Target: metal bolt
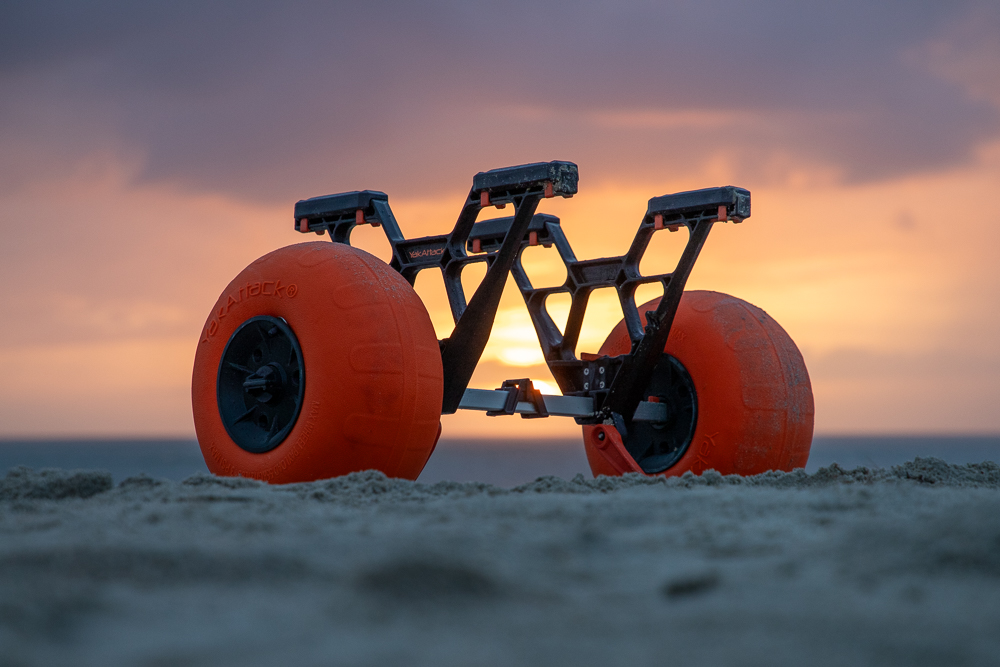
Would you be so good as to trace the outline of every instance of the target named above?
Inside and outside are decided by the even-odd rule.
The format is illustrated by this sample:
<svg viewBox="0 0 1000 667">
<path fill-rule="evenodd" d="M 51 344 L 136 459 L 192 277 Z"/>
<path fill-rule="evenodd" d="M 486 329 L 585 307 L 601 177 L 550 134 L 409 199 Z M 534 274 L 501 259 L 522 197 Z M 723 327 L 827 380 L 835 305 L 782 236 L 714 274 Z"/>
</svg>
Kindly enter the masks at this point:
<svg viewBox="0 0 1000 667">
<path fill-rule="evenodd" d="M 605 382 L 603 381 L 601 381 L 599 386 L 603 389 L 605 386 Z"/>
<path fill-rule="evenodd" d="M 597 435 L 597 439 L 601 441 L 605 440 L 605 435 L 604 431 L 599 431 Z"/>
<path fill-rule="evenodd" d="M 584 390 L 589 390 L 589 383 L 585 383 L 584 386 Z"/>
<path fill-rule="evenodd" d="M 590 374 L 590 370 L 589 368 L 585 368 L 584 371 L 583 370 L 585 376 L 589 375 Z"/>
<path fill-rule="evenodd" d="M 605 368 L 604 367 L 600 367 L 599 370 L 600 374 L 602 374 L 602 376 L 605 372 Z"/>
</svg>

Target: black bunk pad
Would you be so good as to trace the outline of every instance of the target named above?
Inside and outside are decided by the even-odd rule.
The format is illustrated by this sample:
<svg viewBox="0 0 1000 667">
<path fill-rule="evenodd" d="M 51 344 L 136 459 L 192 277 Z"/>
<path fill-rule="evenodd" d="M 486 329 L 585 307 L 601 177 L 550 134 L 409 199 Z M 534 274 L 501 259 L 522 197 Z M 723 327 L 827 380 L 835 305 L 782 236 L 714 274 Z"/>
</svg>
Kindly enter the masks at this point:
<svg viewBox="0 0 1000 667">
<path fill-rule="evenodd" d="M 364 190 L 321 196 L 298 201 L 294 209 L 294 217 L 297 221 L 303 218 L 312 219 L 338 217 L 348 215 L 353 216 L 358 209 L 367 210 L 373 200 L 388 201 L 388 196 L 385 192 Z"/>
<path fill-rule="evenodd" d="M 473 192 L 480 193 L 484 191 L 500 196 L 543 186 L 551 182 L 554 196 L 570 196 L 577 193 L 578 177 L 578 167 L 574 162 L 554 161 L 529 164 L 492 170 L 475 174 L 473 181 Z"/>
<path fill-rule="evenodd" d="M 683 192 L 655 197 L 649 200 L 648 205 L 647 215 L 692 214 L 699 214 L 703 212 L 707 215 L 717 213 L 719 206 L 725 205 L 731 217 L 743 219 L 750 217 L 750 191 L 733 186 L 724 186 Z"/>
<path fill-rule="evenodd" d="M 475 223 L 467 242 L 467 250 L 472 250 L 474 240 L 480 241 L 482 251 L 494 250 L 500 247 L 513 221 L 514 217 L 502 217 Z M 558 217 L 546 214 L 534 214 L 522 241 L 527 243 L 531 232 L 535 232 L 539 243 L 548 243 L 553 242 L 545 225 L 549 222 L 556 224 L 560 222 Z"/>
</svg>

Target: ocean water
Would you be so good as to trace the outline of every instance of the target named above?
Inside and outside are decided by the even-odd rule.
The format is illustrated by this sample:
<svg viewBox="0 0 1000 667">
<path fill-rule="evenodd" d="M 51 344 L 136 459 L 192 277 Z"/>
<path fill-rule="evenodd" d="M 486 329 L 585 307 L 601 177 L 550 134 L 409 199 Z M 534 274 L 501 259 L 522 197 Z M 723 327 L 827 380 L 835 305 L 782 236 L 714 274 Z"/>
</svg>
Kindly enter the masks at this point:
<svg viewBox="0 0 1000 667">
<path fill-rule="evenodd" d="M 101 469 L 110 471 L 117 482 L 141 472 L 157 478 L 180 480 L 207 469 L 196 441 L 155 439 L 116 440 L 80 439 L 76 440 L 0 440 L 0 474 L 20 465 L 36 468 Z M 582 443 L 578 440 L 442 440 L 418 480 L 427 483 L 442 481 L 479 481 L 507 487 L 531 481 L 541 476 L 552 475 L 568 479 L 579 473 L 590 475 Z M 915 458 L 933 456 L 955 464 L 1000 460 L 1000 434 L 976 436 L 816 436 L 806 470 L 811 472 L 835 462 L 844 467 L 889 467 Z"/>
</svg>

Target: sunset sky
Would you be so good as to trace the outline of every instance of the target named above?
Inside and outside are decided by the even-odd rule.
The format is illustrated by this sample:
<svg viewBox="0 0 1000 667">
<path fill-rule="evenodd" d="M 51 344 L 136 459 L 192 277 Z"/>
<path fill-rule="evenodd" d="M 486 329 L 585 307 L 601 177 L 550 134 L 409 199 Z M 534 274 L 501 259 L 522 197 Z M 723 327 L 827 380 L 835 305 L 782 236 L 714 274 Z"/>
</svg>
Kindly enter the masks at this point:
<svg viewBox="0 0 1000 667">
<path fill-rule="evenodd" d="M 557 214 L 580 259 L 625 251 L 652 195 L 730 183 L 753 191 L 753 217 L 744 224 L 716 226 L 688 285 L 735 294 L 766 310 L 785 327 L 803 352 L 815 388 L 817 433 L 979 433 L 1000 431 L 1000 8 L 997 2 L 736 2 L 237 2 L 213 2 L 4 2 L 0 14 L 0 436 L 193 436 L 189 385 L 196 343 L 209 309 L 225 285 L 251 260 L 281 246 L 308 240 L 293 231 L 292 208 L 298 199 L 353 189 L 383 189 L 408 237 L 449 231 L 476 172 L 526 162 L 568 159 L 580 165 L 580 193 L 571 200 L 546 200 L 539 211 Z M 473 386 L 492 388 L 505 378 L 529 376 L 550 382 L 524 307 L 511 282 Z M 580 432 L 572 420 L 490 419 L 479 413 L 445 417 L 445 435 L 569 436 Z M 594 352 L 621 314 L 613 300 L 597 295 L 579 349 Z M 417 285 L 441 337 L 451 325 L 439 279 L 422 275 Z M 559 284 L 566 274 L 555 256 L 534 248 L 526 262 L 537 284 Z M 643 268 L 652 272 L 676 255 L 679 235 L 661 234 Z M 385 257 L 387 245 L 365 228 L 359 245 Z"/>
</svg>

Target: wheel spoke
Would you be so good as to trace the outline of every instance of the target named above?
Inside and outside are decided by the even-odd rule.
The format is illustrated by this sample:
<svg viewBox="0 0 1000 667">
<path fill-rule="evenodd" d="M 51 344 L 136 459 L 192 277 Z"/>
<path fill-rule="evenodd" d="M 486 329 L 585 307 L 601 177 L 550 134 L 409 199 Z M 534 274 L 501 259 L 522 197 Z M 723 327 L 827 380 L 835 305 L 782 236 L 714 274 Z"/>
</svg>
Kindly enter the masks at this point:
<svg viewBox="0 0 1000 667">
<path fill-rule="evenodd" d="M 274 327 L 269 322 L 259 321 L 255 327 L 260 335 L 262 342 L 266 342 L 268 337 L 268 332 Z"/>
<path fill-rule="evenodd" d="M 233 421 L 237 423 L 244 421 L 249 417 L 257 410 L 257 406 L 253 406 L 245 412 Z"/>
</svg>

